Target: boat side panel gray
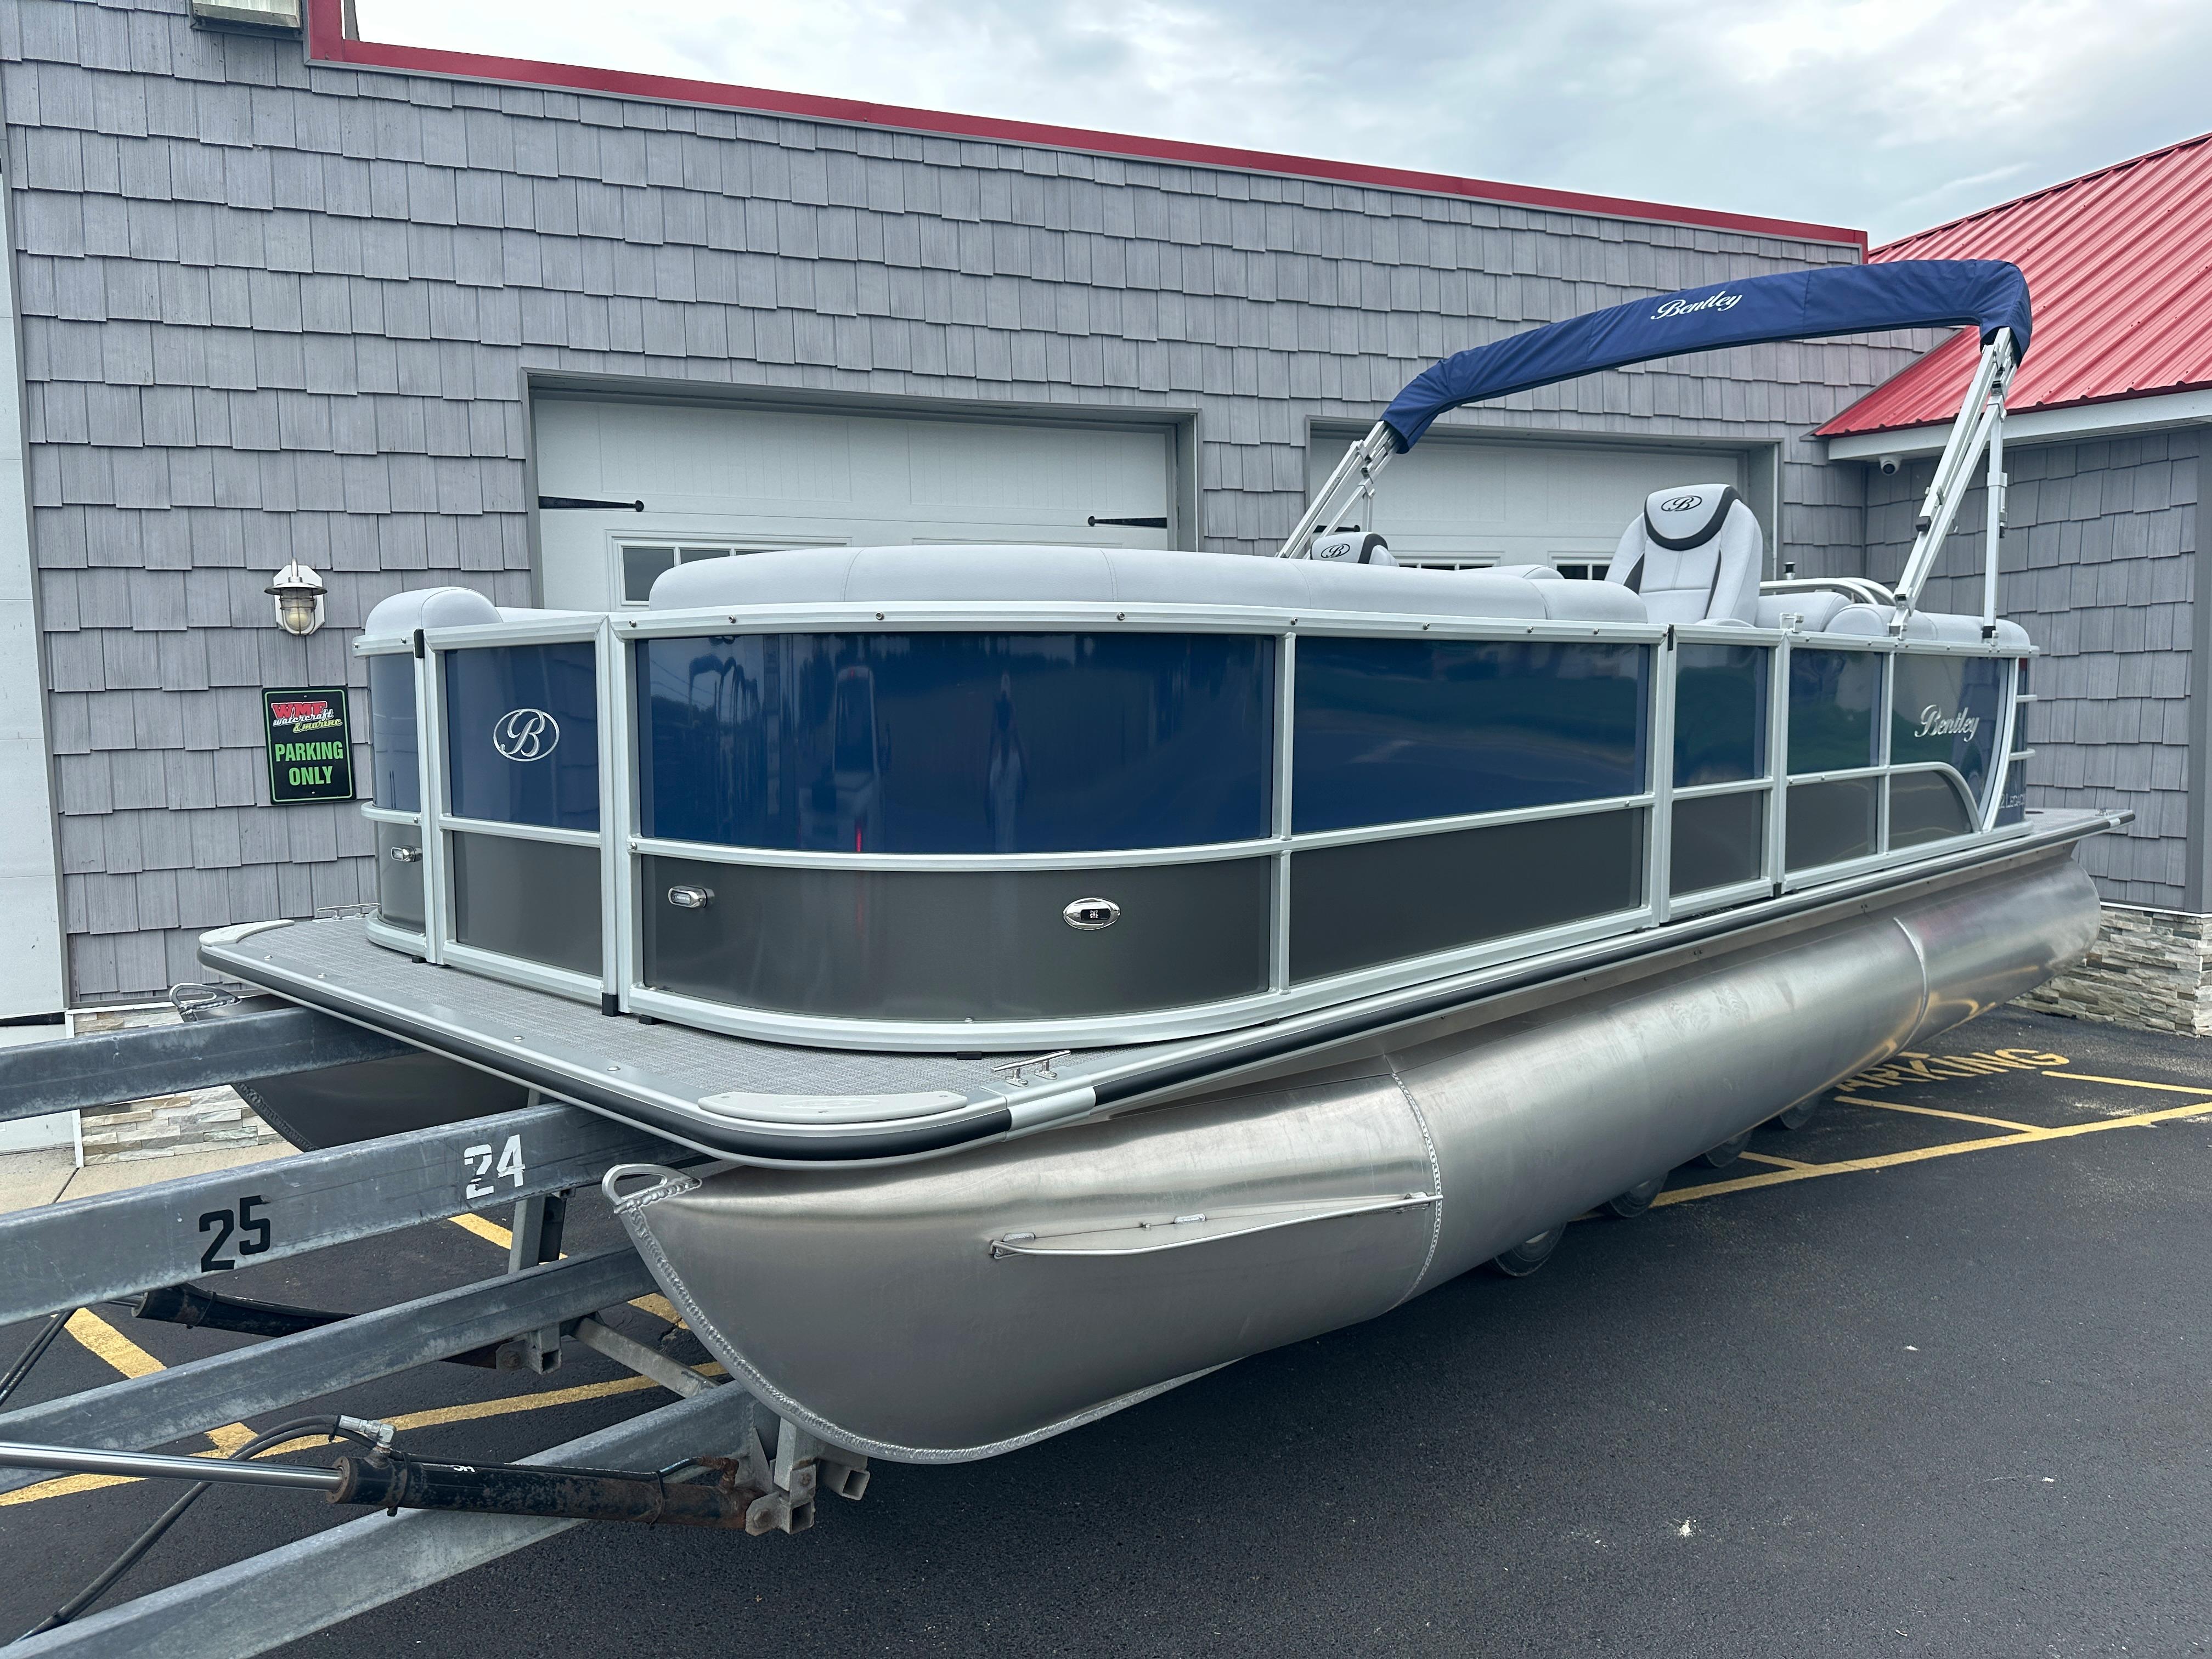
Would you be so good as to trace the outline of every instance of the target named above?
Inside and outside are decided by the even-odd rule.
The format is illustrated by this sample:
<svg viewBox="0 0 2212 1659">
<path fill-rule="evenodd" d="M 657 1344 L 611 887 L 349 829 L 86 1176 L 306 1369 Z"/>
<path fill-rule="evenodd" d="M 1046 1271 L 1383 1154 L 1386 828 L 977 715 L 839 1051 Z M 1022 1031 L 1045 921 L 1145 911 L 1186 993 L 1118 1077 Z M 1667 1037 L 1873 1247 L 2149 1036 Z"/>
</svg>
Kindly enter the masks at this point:
<svg viewBox="0 0 2212 1659">
<path fill-rule="evenodd" d="M 654 611 L 864 601 L 1056 601 L 1271 607 L 1510 619 L 1645 623 L 1642 600 L 1617 584 L 1540 581 L 1480 571 L 1449 572 L 1404 567 L 1125 549 L 942 545 L 795 550 L 754 554 L 732 561 L 702 560 L 681 565 L 656 580 L 650 599 Z"/>
<path fill-rule="evenodd" d="M 455 832 L 451 836 L 455 938 L 464 945 L 597 976 L 601 965 L 600 859 L 595 848 Z"/>
<path fill-rule="evenodd" d="M 1790 939 L 1717 954 L 1654 979 L 1477 1025 L 1449 1014 L 1399 1032 L 1375 1062 L 1338 1061 L 1309 1085 L 1275 1085 L 907 1168 L 822 1173 L 735 1169 L 635 1194 L 617 1206 L 659 1280 L 720 1358 L 781 1413 L 832 1440 L 877 1455 L 928 1462 L 988 1455 L 1094 1414 L 1134 1392 L 1375 1311 L 1395 1272 L 1412 1270 L 1389 1298 L 1430 1286 L 2043 979 L 2087 949 L 2099 917 L 2094 888 L 2069 860 L 2028 861 L 1917 902 L 1861 902 L 1860 914 Z M 1402 1212 L 1373 1212 L 1112 1257 L 993 1255 L 994 1240 L 1048 1250 L 1070 1233 L 1173 1241 L 1178 1225 L 1211 1226 L 1257 1202 L 1310 1206 L 1392 1191 L 1438 1190 L 1433 1234 Z"/>
<path fill-rule="evenodd" d="M 769 1170 L 732 1169 L 695 1188 L 625 1213 L 684 1291 L 683 1309 L 712 1322 L 698 1334 L 765 1404 L 841 1431 L 830 1437 L 903 1458 L 1031 1437 L 1115 1396 L 1382 1313 L 1409 1292 L 1429 1258 L 1435 1230 L 1432 1204 L 1319 1219 L 1182 1244 L 1175 1219 L 1209 1210 L 1431 1194 L 1435 1171 L 1417 1120 L 1388 1075 L 1094 1124 L 929 1164 L 919 1182 L 895 1169 L 787 1178 Z M 1137 1255 L 993 1255 L 992 1242 L 1012 1232 L 1053 1236 L 1098 1227 L 1124 1231 Z"/>
<path fill-rule="evenodd" d="M 1291 971 L 1293 983 L 1628 909 L 1641 902 L 1644 809 L 1617 809 L 1589 814 L 1295 852 L 1291 860 Z"/>
<path fill-rule="evenodd" d="M 1872 854 L 1875 847 L 1880 780 L 1872 776 L 1792 786 L 1789 790 L 1785 836 L 1785 868 L 1791 872 L 1814 868 Z"/>
<path fill-rule="evenodd" d="M 423 866 L 420 857 L 422 832 L 419 827 L 378 821 L 374 824 L 376 843 L 375 891 L 379 912 L 385 921 L 393 926 L 419 932 L 424 927 Z"/>
<path fill-rule="evenodd" d="M 1751 790 L 1734 793 L 1691 798 L 1673 802 L 1669 892 L 1680 897 L 1759 878 L 1763 871 L 1767 791 Z"/>
<path fill-rule="evenodd" d="M 656 988 L 745 1007 L 860 1018 L 1011 1019 L 1128 1012 L 1229 1000 L 1267 988 L 1270 860 L 1257 858 L 1070 871 L 874 872 L 735 865 L 653 856 L 644 860 L 644 981 Z M 1066 920 L 1068 905 L 1091 897 L 1120 907 L 1112 925 L 1079 930 Z M 680 908 L 668 896 L 681 888 L 696 908 Z"/>
</svg>

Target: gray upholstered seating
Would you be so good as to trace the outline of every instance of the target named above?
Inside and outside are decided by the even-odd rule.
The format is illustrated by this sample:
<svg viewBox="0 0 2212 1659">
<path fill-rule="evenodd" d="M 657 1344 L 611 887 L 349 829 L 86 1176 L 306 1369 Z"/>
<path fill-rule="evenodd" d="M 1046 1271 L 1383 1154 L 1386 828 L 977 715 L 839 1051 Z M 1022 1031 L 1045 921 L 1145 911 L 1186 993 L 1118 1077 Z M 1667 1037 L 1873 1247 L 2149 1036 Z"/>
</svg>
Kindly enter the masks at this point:
<svg viewBox="0 0 2212 1659">
<path fill-rule="evenodd" d="M 1779 629 L 1783 627 L 1784 616 L 1796 614 L 1800 619 L 1799 627 L 1807 633 L 1826 630 L 1836 616 L 1852 603 L 1851 598 L 1841 592 L 1815 592 L 1759 596 L 1756 601 L 1755 623 L 1759 628 Z"/>
<path fill-rule="evenodd" d="M 1756 626 L 1765 548 L 1756 518 L 1731 486 L 1714 483 L 1682 485 L 1651 493 L 1642 514 L 1625 532 L 1606 576 L 1607 583 L 1624 586 L 1642 596 L 1650 621 L 1665 623 L 1711 623 Z"/>
<path fill-rule="evenodd" d="M 1916 611 L 1907 620 L 1904 637 L 1908 640 L 1942 641 L 1948 643 L 1973 643 L 1980 641 L 1982 623 L 1979 617 Z M 1877 637 L 1887 635 L 1894 612 L 1889 607 L 1862 604 L 1845 606 L 1830 621 L 1826 630 L 1831 634 Z M 2017 623 L 2001 619 L 1996 623 L 1996 644 L 2027 648 L 2030 643 L 2027 635 Z"/>
<path fill-rule="evenodd" d="M 1535 580 L 1486 570 L 1434 570 L 1413 567 L 1144 550 L 986 545 L 926 545 L 794 550 L 683 563 L 657 579 L 649 601 L 654 611 L 860 602 L 999 602 L 1009 605 L 1074 601 L 1373 612 L 1459 617 L 1637 623 L 1646 620 L 1644 603 L 1626 587 L 1598 582 Z"/>
</svg>

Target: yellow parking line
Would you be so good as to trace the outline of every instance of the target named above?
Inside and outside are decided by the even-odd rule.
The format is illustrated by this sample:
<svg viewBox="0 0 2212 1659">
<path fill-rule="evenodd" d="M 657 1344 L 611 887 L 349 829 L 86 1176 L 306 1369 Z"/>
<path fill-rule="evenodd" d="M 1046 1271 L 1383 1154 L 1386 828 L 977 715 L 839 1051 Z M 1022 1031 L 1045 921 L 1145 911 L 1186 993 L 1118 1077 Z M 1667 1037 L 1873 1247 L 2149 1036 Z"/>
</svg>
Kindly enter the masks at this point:
<svg viewBox="0 0 2212 1659">
<path fill-rule="evenodd" d="M 2143 1127 L 2170 1120 L 2212 1115 L 2212 1098 L 2203 1098 L 2185 1105 L 2122 1117 L 2047 1127 L 2029 1127 L 2021 1132 L 1869 1158 L 1808 1166 L 1801 1170 L 1782 1170 L 1661 1194 L 1654 1207 L 1826 1176 L 1876 1170 L 1939 1158 L 2100 1133 L 2124 1127 Z"/>
<path fill-rule="evenodd" d="M 163 1364 L 89 1310 L 80 1309 L 70 1316 L 64 1328 L 82 1346 L 129 1379 L 142 1376 L 164 1369 Z"/>
<path fill-rule="evenodd" d="M 1806 1170 L 1815 1166 L 1802 1162 L 1767 1154 L 1747 1152 L 1740 1152 L 1739 1157 L 1745 1160 L 1771 1165 L 1778 1168 L 1793 1170 Z"/>
<path fill-rule="evenodd" d="M 1834 1103 L 1863 1107 L 1980 1124 L 2014 1133 L 2032 1131 L 2036 1126 L 1972 1114 L 1911 1105 L 1899 1102 L 1878 1101 L 1838 1096 Z"/>
<path fill-rule="evenodd" d="M 473 1213 L 464 1212 L 449 1218 L 453 1224 L 494 1244 L 503 1250 L 512 1249 L 513 1238 L 511 1230 Z"/>
<path fill-rule="evenodd" d="M 2209 1091 L 2202 1085 L 2180 1085 L 2142 1080 L 2088 1075 L 2065 1071 L 2062 1072 L 2045 1071 L 2042 1075 L 2081 1082 L 2097 1083 L 2202 1096 Z"/>
</svg>

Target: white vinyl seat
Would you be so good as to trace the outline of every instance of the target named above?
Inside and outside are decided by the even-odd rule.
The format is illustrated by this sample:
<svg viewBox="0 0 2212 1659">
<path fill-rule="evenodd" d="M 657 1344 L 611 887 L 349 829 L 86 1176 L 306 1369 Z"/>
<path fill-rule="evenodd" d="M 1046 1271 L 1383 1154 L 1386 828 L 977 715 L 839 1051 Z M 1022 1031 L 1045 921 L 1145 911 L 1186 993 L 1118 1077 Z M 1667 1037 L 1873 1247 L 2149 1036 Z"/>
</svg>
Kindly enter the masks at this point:
<svg viewBox="0 0 2212 1659">
<path fill-rule="evenodd" d="M 1916 611 L 1906 619 L 1904 639 L 1964 644 L 1982 642 L 1982 623 L 1979 617 Z M 1829 622 L 1825 631 L 1837 635 L 1881 637 L 1888 635 L 1894 612 L 1890 607 L 1862 604 L 1845 606 Z M 2024 629 L 2015 623 L 2001 619 L 1996 623 L 1995 643 L 2008 647 L 2028 648 L 2030 641 Z"/>
<path fill-rule="evenodd" d="M 1756 602 L 1755 625 L 1764 629 L 1782 629 L 1785 615 L 1797 615 L 1801 629 L 1807 632 L 1826 631 L 1837 616 L 1854 602 L 1847 594 L 1834 591 L 1813 591 L 1759 597 Z"/>
<path fill-rule="evenodd" d="M 1757 625 L 1765 547 L 1756 518 L 1732 486 L 1712 483 L 1682 485 L 1651 493 L 1644 511 L 1622 536 L 1605 580 L 1639 593 L 1652 623 Z"/>
</svg>

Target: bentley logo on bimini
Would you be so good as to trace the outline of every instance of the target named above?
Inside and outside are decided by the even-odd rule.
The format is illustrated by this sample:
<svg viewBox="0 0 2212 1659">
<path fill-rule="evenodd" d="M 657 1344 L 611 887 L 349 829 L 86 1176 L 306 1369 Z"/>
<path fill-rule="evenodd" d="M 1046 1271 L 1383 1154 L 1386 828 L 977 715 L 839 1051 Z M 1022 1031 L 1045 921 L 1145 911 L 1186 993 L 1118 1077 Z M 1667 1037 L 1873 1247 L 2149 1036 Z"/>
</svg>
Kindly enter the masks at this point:
<svg viewBox="0 0 2212 1659">
<path fill-rule="evenodd" d="M 551 714 L 540 709 L 525 708 L 509 711 L 495 723 L 492 732 L 495 747 L 503 757 L 517 762 L 528 762 L 548 757 L 556 746 L 560 737 L 558 724 Z"/>
<path fill-rule="evenodd" d="M 1678 298 L 1671 299 L 1651 313 L 1650 320 L 1654 320 L 1708 311 L 1724 311 L 1733 308 L 1741 299 L 1741 295 L 1723 289 L 1698 301 L 1688 301 Z"/>
<path fill-rule="evenodd" d="M 1913 736 L 1923 738 L 1936 736 L 1960 736 L 1972 742 L 1978 730 L 1979 719 L 1963 711 L 1947 715 L 1935 704 L 1925 707 Z"/>
<path fill-rule="evenodd" d="M 1702 505 L 1703 496 L 1696 495 L 1687 495 L 1671 498 L 1661 503 L 1660 511 L 1667 513 L 1672 513 L 1690 511 Z"/>
</svg>

